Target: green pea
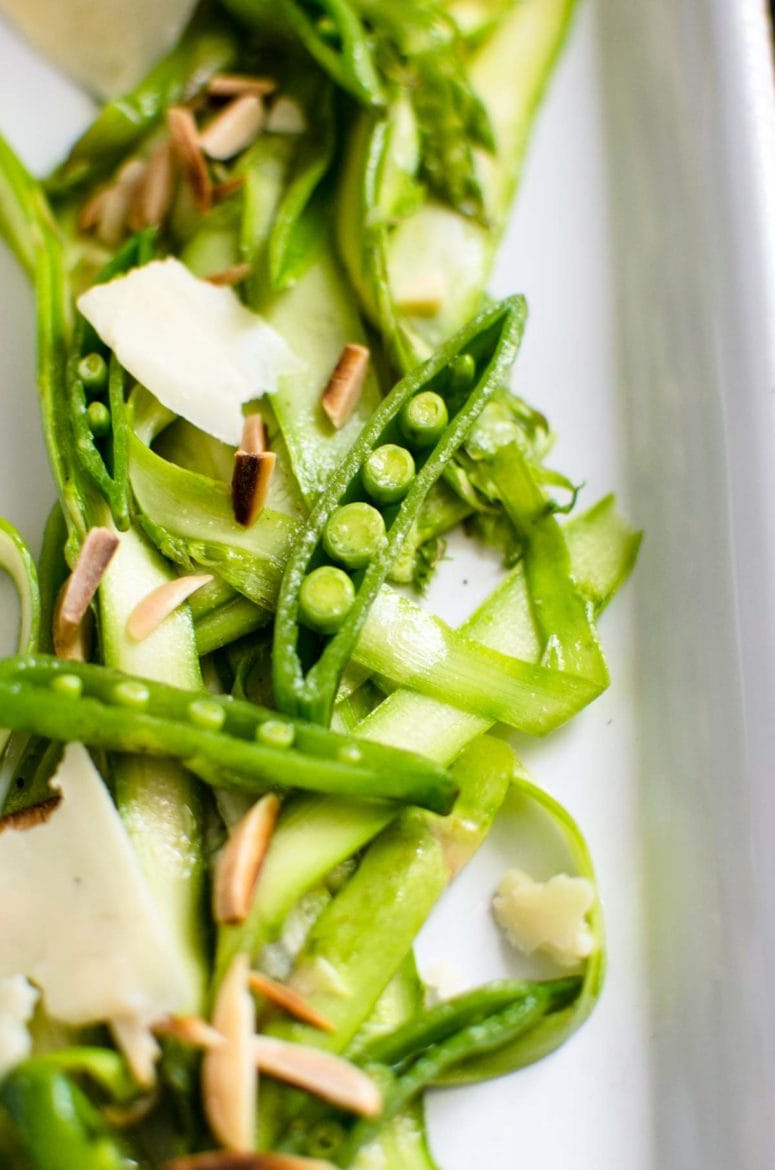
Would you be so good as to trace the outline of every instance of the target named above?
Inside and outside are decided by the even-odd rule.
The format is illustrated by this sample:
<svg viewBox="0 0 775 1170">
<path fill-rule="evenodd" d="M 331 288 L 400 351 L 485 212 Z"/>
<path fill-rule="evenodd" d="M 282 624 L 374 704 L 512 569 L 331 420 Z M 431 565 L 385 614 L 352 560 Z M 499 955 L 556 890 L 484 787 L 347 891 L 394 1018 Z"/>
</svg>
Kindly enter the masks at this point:
<svg viewBox="0 0 775 1170">
<path fill-rule="evenodd" d="M 58 694 L 75 699 L 80 698 L 83 688 L 83 683 L 81 678 L 76 675 L 63 673 L 53 677 L 50 684 L 52 689 Z"/>
<path fill-rule="evenodd" d="M 333 634 L 343 623 L 355 600 L 355 589 L 352 581 L 343 570 L 332 566 L 322 566 L 309 573 L 303 580 L 299 594 L 299 619 L 301 623 L 312 629 L 325 634 Z"/>
<path fill-rule="evenodd" d="M 116 685 L 113 690 L 113 697 L 115 702 L 122 706 L 138 709 L 146 707 L 150 699 L 150 690 L 144 683 L 134 680 L 127 680 Z"/>
<path fill-rule="evenodd" d="M 365 491 L 378 503 L 387 504 L 398 502 L 405 496 L 414 478 L 416 472 L 414 459 L 407 449 L 395 444 L 385 444 L 373 450 L 363 465 L 362 478 Z"/>
<path fill-rule="evenodd" d="M 469 390 L 473 382 L 476 372 L 476 363 L 474 357 L 469 353 L 462 353 L 457 356 L 450 365 L 450 388 L 452 393 L 459 393 Z"/>
<path fill-rule="evenodd" d="M 370 504 L 363 502 L 355 502 L 338 507 L 332 514 L 326 524 L 322 539 L 324 548 L 328 556 L 351 569 L 358 569 L 366 566 L 385 541 L 385 524 L 381 513 Z"/>
<path fill-rule="evenodd" d="M 111 417 L 110 412 L 104 403 L 99 401 L 95 401 L 89 404 L 87 411 L 87 416 L 90 428 L 95 437 L 101 437 L 105 435 L 110 431 L 111 423 Z"/>
<path fill-rule="evenodd" d="M 90 396 L 97 396 L 102 392 L 107 384 L 108 376 L 108 366 L 101 354 L 94 352 L 83 357 L 78 364 L 77 371 L 78 376 L 82 382 L 86 393 Z"/>
<path fill-rule="evenodd" d="M 422 391 L 409 400 L 403 407 L 399 415 L 399 427 L 410 446 L 421 449 L 435 445 L 448 423 L 448 413 L 446 405 L 440 395 L 433 391 Z"/>
<path fill-rule="evenodd" d="M 289 748 L 293 744 L 295 737 L 295 729 L 293 725 L 280 720 L 269 719 L 259 725 L 256 730 L 256 737 L 258 741 L 269 747 L 280 748 Z"/>
<path fill-rule="evenodd" d="M 188 707 L 188 715 L 191 722 L 205 730 L 220 731 L 224 724 L 226 715 L 222 706 L 212 700 L 200 699 L 191 702 Z"/>
</svg>

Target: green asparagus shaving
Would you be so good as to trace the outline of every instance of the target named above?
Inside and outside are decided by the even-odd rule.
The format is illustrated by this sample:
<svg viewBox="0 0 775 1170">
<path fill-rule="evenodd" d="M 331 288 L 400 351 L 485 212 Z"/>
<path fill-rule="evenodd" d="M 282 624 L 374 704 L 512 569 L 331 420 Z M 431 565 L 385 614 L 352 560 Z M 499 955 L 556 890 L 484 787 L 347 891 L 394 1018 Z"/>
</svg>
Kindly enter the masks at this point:
<svg viewBox="0 0 775 1170">
<path fill-rule="evenodd" d="M 325 723 L 329 721 L 335 695 L 344 668 L 367 621 L 372 604 L 419 511 L 422 502 L 515 357 L 524 325 L 525 305 L 519 297 L 484 311 L 448 343 L 431 361 L 402 380 L 378 408 L 338 470 L 334 472 L 292 550 L 283 577 L 276 616 L 273 669 L 275 695 L 279 708 Z M 386 544 L 371 560 L 357 584 L 355 601 L 342 625 L 322 648 L 310 647 L 305 655 L 299 636 L 299 595 L 306 572 L 319 559 L 322 534 L 336 508 L 358 496 L 362 466 L 375 447 L 393 439 L 396 423 L 408 402 L 427 390 L 445 396 L 451 420 L 428 453 L 397 513 L 388 520 Z M 471 353 L 476 362 L 475 385 L 455 394 L 450 369 L 460 353 Z"/>
<path fill-rule="evenodd" d="M 210 701 L 225 712 L 222 731 L 200 727 L 189 709 L 203 694 L 131 677 L 104 667 L 42 657 L 8 658 L 0 664 L 0 694 L 3 716 L 9 726 L 64 741 L 76 739 L 90 746 L 178 758 L 202 778 L 257 793 L 275 786 L 415 803 L 444 813 L 455 797 L 455 784 L 443 770 L 422 758 L 374 744 L 367 744 L 294 720 L 296 733 L 293 746 L 285 749 L 267 746 L 257 736 L 262 723 L 276 718 L 276 713 L 214 695 Z"/>
<path fill-rule="evenodd" d="M 37 571 L 34 560 L 26 543 L 16 528 L 7 521 L 0 517 L 0 568 L 10 576 L 18 592 L 20 604 L 19 625 L 17 644 L 19 653 L 30 652 L 37 649 L 40 636 L 41 605 Z"/>
<path fill-rule="evenodd" d="M 110 102 L 103 107 L 96 119 L 74 145 L 65 162 L 54 171 L 46 186 L 53 195 L 60 195 L 95 181 L 111 170 L 160 120 L 168 106 L 191 99 L 204 88 L 212 76 L 231 67 L 238 57 L 238 39 L 224 20 L 209 13 L 194 20 L 174 49 L 160 61 L 134 91 Z"/>
<path fill-rule="evenodd" d="M 335 1031 L 323 1037 L 308 1025 L 280 1021 L 268 1031 L 282 1037 L 341 1051 L 348 1045 L 410 950 L 414 937 L 449 882 L 480 846 L 507 792 L 514 766 L 513 751 L 502 741 L 486 737 L 471 745 L 451 769 L 461 792 L 451 814 L 444 819 L 413 811 L 402 815 L 382 832 L 367 850 L 355 874 L 323 912 L 308 937 L 294 972 L 294 984 L 303 988 L 307 1001 L 334 1025 Z M 269 1108 L 267 1125 L 275 1124 L 279 1110 Z"/>
</svg>

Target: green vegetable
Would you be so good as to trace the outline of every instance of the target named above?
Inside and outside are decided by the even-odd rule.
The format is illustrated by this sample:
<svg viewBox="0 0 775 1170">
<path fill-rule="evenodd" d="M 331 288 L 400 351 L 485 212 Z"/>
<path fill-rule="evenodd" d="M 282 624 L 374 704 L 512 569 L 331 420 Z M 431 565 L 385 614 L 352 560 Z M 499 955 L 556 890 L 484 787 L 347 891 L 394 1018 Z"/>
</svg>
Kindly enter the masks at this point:
<svg viewBox="0 0 775 1170">
<path fill-rule="evenodd" d="M 374 449 L 367 458 L 362 469 L 363 490 L 378 504 L 388 504 L 400 502 L 406 494 L 416 473 L 416 466 L 411 454 L 405 447 L 394 444 L 384 444 Z"/>
<path fill-rule="evenodd" d="M 374 744 L 365 744 L 295 720 L 295 744 L 283 750 L 267 746 L 256 737 L 259 727 L 276 714 L 249 704 L 214 696 L 208 701 L 224 712 L 223 730 L 213 731 L 210 719 L 201 719 L 197 705 L 203 694 L 126 676 L 109 668 L 42 657 L 9 658 L 0 663 L 0 696 L 4 720 L 11 727 L 65 741 L 76 739 L 87 744 L 117 750 L 176 757 L 207 780 L 216 777 L 219 783 L 257 793 L 275 785 L 416 803 L 444 813 L 454 798 L 455 786 L 443 770 L 420 758 Z M 358 761 L 352 762 L 353 745 L 358 749 Z"/>
<path fill-rule="evenodd" d="M 385 524 L 382 514 L 370 504 L 361 501 L 343 505 L 331 514 L 324 528 L 322 540 L 324 550 L 329 557 L 352 570 L 365 568 L 385 541 Z"/>
<path fill-rule="evenodd" d="M 298 610 L 299 622 L 305 626 L 322 634 L 333 635 L 339 630 L 352 608 L 355 598 L 355 589 L 351 579 L 343 570 L 329 565 L 325 565 L 313 570 L 302 581 L 299 591 Z"/>
<path fill-rule="evenodd" d="M 425 391 L 418 394 L 405 404 L 399 416 L 399 427 L 403 436 L 411 448 L 418 449 L 434 446 L 448 424 L 448 414 L 445 401 L 440 395 L 432 391 Z M 451 383 L 454 388 L 458 383 L 456 365 Z"/>
<path fill-rule="evenodd" d="M 517 298 L 489 308 L 473 321 L 429 362 L 400 382 L 375 412 L 341 466 L 330 478 L 328 486 L 313 510 L 290 555 L 281 586 L 276 617 L 273 668 L 275 698 L 281 709 L 327 723 L 342 672 L 365 626 L 371 606 L 429 490 L 460 443 L 514 357 L 524 325 L 525 303 Z M 428 388 L 447 395 L 451 421 L 425 459 L 397 513 L 386 521 L 387 543 L 370 561 L 356 587 L 356 598 L 344 622 L 320 652 L 310 654 L 311 663 L 303 663 L 299 640 L 299 595 L 305 576 L 319 554 L 322 536 L 332 514 L 343 503 L 350 502 L 360 483 L 361 469 L 374 448 L 392 440 L 395 424 L 407 402 Z M 452 397 L 449 381 L 450 368 L 460 352 L 470 352 L 477 362 L 477 379 L 471 390 Z"/>
</svg>

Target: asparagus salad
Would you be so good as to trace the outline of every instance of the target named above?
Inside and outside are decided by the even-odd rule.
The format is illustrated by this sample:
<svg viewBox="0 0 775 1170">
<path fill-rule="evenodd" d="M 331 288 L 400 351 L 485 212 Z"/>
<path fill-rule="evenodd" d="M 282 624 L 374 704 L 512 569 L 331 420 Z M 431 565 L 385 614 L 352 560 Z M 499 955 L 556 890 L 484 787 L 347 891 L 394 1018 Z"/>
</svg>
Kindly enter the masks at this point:
<svg viewBox="0 0 775 1170">
<path fill-rule="evenodd" d="M 27 1170 L 321 1170 L 325 1167 L 433 1170 L 422 1105 L 427 1087 L 479 1081 L 519 1069 L 559 1047 L 588 1017 L 600 992 L 605 958 L 600 908 L 587 846 L 569 814 L 524 775 L 508 733 L 545 736 L 599 696 L 609 681 L 595 620 L 632 569 L 639 541 L 607 497 L 581 511 L 575 485 L 549 461 L 553 435 L 545 415 L 509 390 L 528 311 L 519 294 L 495 303 L 485 292 L 534 117 L 573 14 L 574 0 L 228 0 L 200 7 L 178 41 L 131 92 L 110 100 L 50 176 L 37 180 L 0 139 L 0 232 L 36 289 L 39 409 L 57 491 L 37 562 L 11 523 L 0 524 L 0 561 L 20 593 L 18 653 L 0 662 L 0 1148 L 2 1165 Z M 537 874 L 518 852 L 492 897 L 493 928 L 534 961 L 535 977 L 493 981 L 451 997 L 421 982 L 412 955 L 417 932 L 515 792 L 526 823 L 541 824 L 563 842 L 565 866 Z M 501 582 L 459 629 L 435 616 L 421 598 L 454 529 L 501 555 Z"/>
</svg>

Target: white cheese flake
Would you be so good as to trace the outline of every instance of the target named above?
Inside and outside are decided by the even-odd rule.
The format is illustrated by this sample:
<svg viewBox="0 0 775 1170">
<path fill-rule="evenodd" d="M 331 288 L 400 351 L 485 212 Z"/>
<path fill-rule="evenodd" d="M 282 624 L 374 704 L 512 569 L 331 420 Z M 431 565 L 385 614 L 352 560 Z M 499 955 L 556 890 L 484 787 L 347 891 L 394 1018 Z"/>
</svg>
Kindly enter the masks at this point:
<svg viewBox="0 0 775 1170">
<path fill-rule="evenodd" d="M 0 978 L 0 1080 L 16 1065 L 31 1054 L 31 1040 L 27 1025 L 33 1014 L 38 992 L 23 975 L 16 974 Z"/>
<path fill-rule="evenodd" d="M 591 955 L 597 946 L 594 933 L 586 917 L 596 901 L 595 887 L 589 879 L 559 874 L 544 882 L 538 881 L 519 869 L 512 869 L 503 876 L 493 900 L 493 914 L 512 945 L 527 955 L 539 951 L 547 954 L 562 966 L 572 966 Z"/>
<path fill-rule="evenodd" d="M 174 951 L 118 813 L 84 746 L 69 744 L 51 784 L 61 793 L 62 801 L 45 822 L 25 829 L 6 828 L 0 835 L 0 903 L 3 907 L 3 937 L 0 949 L 0 979 L 22 975 L 32 980 L 41 992 L 47 1013 L 55 1019 L 75 1026 L 104 1021 L 137 1031 L 163 1015 L 184 1009 L 189 994 L 186 975 Z"/>
<path fill-rule="evenodd" d="M 305 366 L 276 331 L 262 318 L 245 307 L 231 288 L 219 287 L 198 278 L 175 258 L 154 261 L 104 284 L 93 286 L 77 300 L 79 309 L 133 378 L 146 387 L 162 404 L 202 430 L 228 444 L 238 445 L 243 427 L 242 404 L 278 390 L 282 378 L 297 375 Z"/>
</svg>

